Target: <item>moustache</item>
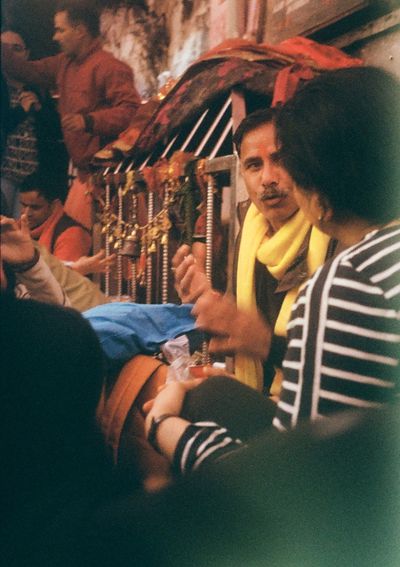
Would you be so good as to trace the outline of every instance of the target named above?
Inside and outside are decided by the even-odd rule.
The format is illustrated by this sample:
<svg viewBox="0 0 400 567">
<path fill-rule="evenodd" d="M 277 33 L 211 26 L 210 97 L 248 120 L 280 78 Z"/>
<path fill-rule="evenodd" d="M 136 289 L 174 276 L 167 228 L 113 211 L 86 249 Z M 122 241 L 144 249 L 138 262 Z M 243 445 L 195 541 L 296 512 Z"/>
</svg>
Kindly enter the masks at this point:
<svg viewBox="0 0 400 567">
<path fill-rule="evenodd" d="M 265 201 L 270 199 L 281 198 L 285 197 L 288 195 L 288 191 L 281 188 L 275 185 L 268 185 L 270 186 L 265 186 L 263 191 L 259 198 L 260 201 Z"/>
</svg>

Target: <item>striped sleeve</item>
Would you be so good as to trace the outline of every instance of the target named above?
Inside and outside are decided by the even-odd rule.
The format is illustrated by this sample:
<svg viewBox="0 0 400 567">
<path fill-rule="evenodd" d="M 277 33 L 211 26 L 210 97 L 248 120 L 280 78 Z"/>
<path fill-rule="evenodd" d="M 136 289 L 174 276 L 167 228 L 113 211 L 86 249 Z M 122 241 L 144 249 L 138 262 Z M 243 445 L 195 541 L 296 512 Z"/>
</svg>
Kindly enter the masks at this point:
<svg viewBox="0 0 400 567">
<path fill-rule="evenodd" d="M 197 470 L 206 464 L 217 461 L 238 448 L 243 445 L 241 440 L 232 438 L 227 429 L 213 422 L 198 422 L 189 425 L 181 437 L 176 448 L 173 461 L 173 467 L 176 472 L 183 474 Z"/>
<path fill-rule="evenodd" d="M 399 354 L 400 332 L 399 300 L 400 296 L 400 229 L 381 231 L 336 258 L 322 269 L 307 285 L 295 303 L 288 329 L 288 350 L 283 364 L 284 374 L 282 393 L 274 423 L 278 429 L 285 430 L 295 426 L 300 419 L 315 419 L 333 412 L 352 407 L 376 407 L 392 398 L 399 386 Z"/>
</svg>

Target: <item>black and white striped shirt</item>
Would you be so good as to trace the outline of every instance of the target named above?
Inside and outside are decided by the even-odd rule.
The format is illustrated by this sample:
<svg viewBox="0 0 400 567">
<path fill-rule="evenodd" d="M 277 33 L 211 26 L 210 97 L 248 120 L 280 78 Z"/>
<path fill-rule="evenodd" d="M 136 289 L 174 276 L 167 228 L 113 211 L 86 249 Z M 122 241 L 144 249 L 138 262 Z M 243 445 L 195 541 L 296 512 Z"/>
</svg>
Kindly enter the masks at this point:
<svg viewBox="0 0 400 567">
<path fill-rule="evenodd" d="M 400 381 L 399 353 L 400 349 L 400 226 L 371 231 L 361 242 L 346 250 L 323 266 L 304 287 L 294 304 L 288 330 L 288 347 L 283 366 L 284 376 L 281 397 L 273 423 L 279 430 L 287 430 L 296 426 L 300 419 L 311 420 L 345 409 L 377 407 L 394 397 L 398 393 Z M 240 442 L 215 423 L 191 425 L 182 437 L 175 453 L 175 462 L 182 473 L 192 470 L 237 448 Z"/>
<path fill-rule="evenodd" d="M 396 226 L 369 233 L 361 242 L 346 250 L 322 267 L 306 285 L 294 304 L 288 330 L 288 348 L 283 365 L 284 377 L 278 411 L 273 423 L 278 429 L 288 429 L 295 426 L 300 419 L 314 419 L 336 411 L 358 407 L 375 407 L 390 399 L 399 385 L 400 315 L 400 228 Z"/>
<path fill-rule="evenodd" d="M 192 423 L 185 431 L 181 437 L 175 450 L 173 466 L 174 470 L 181 474 L 201 468 L 204 463 L 212 462 L 221 459 L 228 454 L 242 446 L 242 441 L 234 438 L 230 435 L 228 430 L 211 421 Z"/>
</svg>

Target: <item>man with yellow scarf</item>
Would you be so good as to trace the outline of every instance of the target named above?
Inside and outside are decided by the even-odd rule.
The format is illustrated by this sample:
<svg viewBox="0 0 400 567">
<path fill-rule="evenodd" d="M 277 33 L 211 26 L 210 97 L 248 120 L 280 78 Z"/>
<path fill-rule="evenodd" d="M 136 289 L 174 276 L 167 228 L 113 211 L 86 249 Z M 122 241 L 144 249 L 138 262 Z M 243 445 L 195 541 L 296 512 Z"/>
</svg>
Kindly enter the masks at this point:
<svg viewBox="0 0 400 567">
<path fill-rule="evenodd" d="M 278 393 L 280 384 L 280 367 L 286 347 L 286 327 L 292 305 L 302 283 L 307 280 L 332 252 L 329 237 L 312 227 L 299 209 L 292 193 L 292 182 L 286 173 L 274 159 L 276 149 L 272 121 L 275 109 L 270 108 L 254 112 L 244 119 L 235 133 L 234 141 L 240 160 L 241 171 L 251 203 L 247 211 L 239 238 L 235 275 L 236 303 L 221 299 L 219 295 L 211 296 L 208 309 L 202 308 L 201 317 L 214 320 L 219 335 L 210 341 L 210 352 L 235 354 L 235 376 L 241 382 L 259 390 L 270 391 L 273 382 L 272 394 Z M 192 255 L 188 254 L 188 246 L 180 248 L 173 261 L 178 292 L 183 301 L 193 301 L 209 288 Z M 265 352 L 247 354 L 241 350 L 243 336 L 248 338 L 249 334 L 265 332 L 266 321 L 270 334 L 265 341 Z M 264 324 L 249 329 L 245 317 L 241 320 L 242 312 L 257 311 Z"/>
</svg>

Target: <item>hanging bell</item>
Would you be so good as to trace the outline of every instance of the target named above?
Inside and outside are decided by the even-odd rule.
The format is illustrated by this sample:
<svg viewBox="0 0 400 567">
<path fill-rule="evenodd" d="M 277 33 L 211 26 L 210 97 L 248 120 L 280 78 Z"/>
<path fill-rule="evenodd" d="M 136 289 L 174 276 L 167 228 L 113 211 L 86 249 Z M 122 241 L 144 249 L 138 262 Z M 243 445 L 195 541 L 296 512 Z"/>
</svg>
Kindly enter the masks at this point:
<svg viewBox="0 0 400 567">
<path fill-rule="evenodd" d="M 156 242 L 153 240 L 148 248 L 148 253 L 155 253 L 157 251 Z"/>
<path fill-rule="evenodd" d="M 117 226 L 114 230 L 114 236 L 118 239 L 122 238 L 123 235 L 122 228 L 121 226 Z"/>
<path fill-rule="evenodd" d="M 131 258 L 139 258 L 140 254 L 140 245 L 137 236 L 130 234 L 124 241 L 123 245 L 121 249 L 120 254 Z"/>
<path fill-rule="evenodd" d="M 166 233 L 164 233 L 161 238 L 161 245 L 165 246 L 168 245 L 168 234 Z"/>
</svg>

